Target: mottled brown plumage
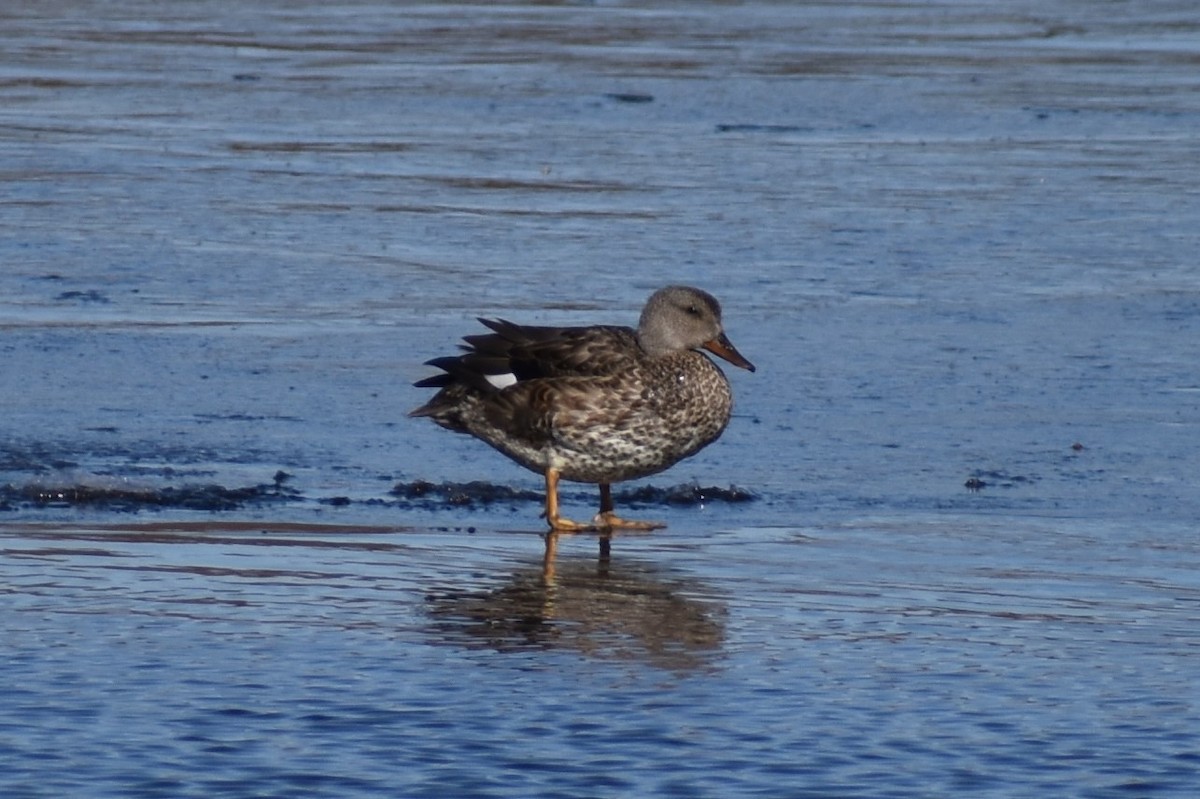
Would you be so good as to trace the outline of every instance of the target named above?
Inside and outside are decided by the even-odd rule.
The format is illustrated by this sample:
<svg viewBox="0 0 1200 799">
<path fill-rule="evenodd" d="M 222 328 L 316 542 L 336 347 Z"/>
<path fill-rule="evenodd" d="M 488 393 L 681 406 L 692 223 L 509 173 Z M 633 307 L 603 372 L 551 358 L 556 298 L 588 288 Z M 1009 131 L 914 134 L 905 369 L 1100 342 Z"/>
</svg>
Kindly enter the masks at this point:
<svg viewBox="0 0 1200 799">
<path fill-rule="evenodd" d="M 500 320 L 479 320 L 494 332 L 464 337 L 463 353 L 426 362 L 444 371 L 415 385 L 441 389 L 430 401 L 409 414 L 428 417 L 443 427 L 477 437 L 529 469 L 544 474 L 547 484 L 546 516 L 552 530 L 609 529 L 616 527 L 648 528 L 661 525 L 620 520 L 613 511 L 610 484 L 658 473 L 717 439 L 728 422 L 732 406 L 731 388 L 721 370 L 697 349 L 704 348 L 751 372 L 755 367 L 739 354 L 723 333 L 720 306 L 713 296 L 692 287 L 669 286 L 650 296 L 637 328 L 601 326 L 567 328 L 523 326 Z M 569 521 L 558 514 L 557 485 L 559 478 L 601 485 L 601 512 L 591 527 Z"/>
</svg>

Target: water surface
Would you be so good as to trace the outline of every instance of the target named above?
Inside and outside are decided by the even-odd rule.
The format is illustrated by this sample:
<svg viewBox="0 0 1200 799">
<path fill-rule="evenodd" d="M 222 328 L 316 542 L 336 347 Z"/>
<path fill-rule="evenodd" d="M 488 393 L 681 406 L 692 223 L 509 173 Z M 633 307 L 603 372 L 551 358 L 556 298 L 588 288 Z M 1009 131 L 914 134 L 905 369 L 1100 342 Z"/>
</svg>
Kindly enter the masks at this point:
<svg viewBox="0 0 1200 799">
<path fill-rule="evenodd" d="M 974 3 L 543 5 L 21 3 L 0 13 L 0 363 L 0 589 L 4 593 L 0 790 L 5 796 L 1193 796 L 1200 785 L 1198 463 L 1200 180 L 1200 21 L 1190 4 Z M 617 537 L 607 558 L 589 535 L 560 540 L 552 574 L 544 565 L 536 478 L 474 442 L 403 417 L 426 393 L 409 385 L 485 315 L 535 323 L 632 323 L 649 292 L 670 281 L 699 284 L 722 299 L 729 336 L 760 371 L 730 375 L 739 407 L 723 439 L 624 499 L 630 515 L 667 520 L 666 531 Z M 564 501 L 575 518 L 592 512 L 595 489 L 570 486 Z"/>
</svg>

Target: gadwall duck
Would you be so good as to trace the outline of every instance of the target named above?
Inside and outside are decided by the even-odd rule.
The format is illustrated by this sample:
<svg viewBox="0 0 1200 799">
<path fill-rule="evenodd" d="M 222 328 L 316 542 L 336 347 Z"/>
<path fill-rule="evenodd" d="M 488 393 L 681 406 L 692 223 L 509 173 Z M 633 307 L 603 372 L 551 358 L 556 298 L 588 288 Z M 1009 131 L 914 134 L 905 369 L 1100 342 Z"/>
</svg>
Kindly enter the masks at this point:
<svg viewBox="0 0 1200 799">
<path fill-rule="evenodd" d="M 544 475 L 546 486 L 545 515 L 552 531 L 655 529 L 663 524 L 620 519 L 614 511 L 610 484 L 659 473 L 719 438 L 730 418 L 733 399 L 728 381 L 714 362 L 697 350 L 704 349 L 752 373 L 755 367 L 735 349 L 723 331 L 720 304 L 711 294 L 688 286 L 669 286 L 655 292 L 644 305 L 637 330 L 619 326 L 560 327 L 524 326 L 501 320 L 478 320 L 494 332 L 464 337 L 463 353 L 426 361 L 444 372 L 417 382 L 416 387 L 440 389 L 431 400 L 408 415 L 429 418 L 442 427 L 475 436 L 523 466 Z M 559 512 L 558 484 L 560 479 L 600 485 L 600 512 L 589 526 L 562 517 Z"/>
</svg>

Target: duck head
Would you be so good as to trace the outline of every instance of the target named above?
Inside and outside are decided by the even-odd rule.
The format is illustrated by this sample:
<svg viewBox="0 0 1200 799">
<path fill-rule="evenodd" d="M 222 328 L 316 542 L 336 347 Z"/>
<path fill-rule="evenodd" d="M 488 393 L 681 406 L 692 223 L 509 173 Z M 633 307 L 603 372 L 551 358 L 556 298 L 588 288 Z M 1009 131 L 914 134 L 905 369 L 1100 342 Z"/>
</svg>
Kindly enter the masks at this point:
<svg viewBox="0 0 1200 799">
<path fill-rule="evenodd" d="M 711 294 L 696 288 L 685 286 L 668 286 L 657 291 L 649 298 L 641 314 L 637 333 L 639 344 L 649 354 L 655 357 L 682 350 L 705 349 L 735 365 L 753 372 L 756 367 L 740 354 L 727 337 L 723 329 L 719 302 Z"/>
</svg>

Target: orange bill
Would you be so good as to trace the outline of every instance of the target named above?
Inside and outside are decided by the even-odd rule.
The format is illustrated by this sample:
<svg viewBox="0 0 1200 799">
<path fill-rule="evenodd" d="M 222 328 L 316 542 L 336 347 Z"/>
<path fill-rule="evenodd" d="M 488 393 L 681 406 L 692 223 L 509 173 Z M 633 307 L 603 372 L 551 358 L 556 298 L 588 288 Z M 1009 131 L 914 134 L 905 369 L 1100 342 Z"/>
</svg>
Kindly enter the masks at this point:
<svg viewBox="0 0 1200 799">
<path fill-rule="evenodd" d="M 736 366 L 755 372 L 755 366 L 739 353 L 723 332 L 715 338 L 705 343 L 703 348 L 715 354 Z"/>
</svg>

